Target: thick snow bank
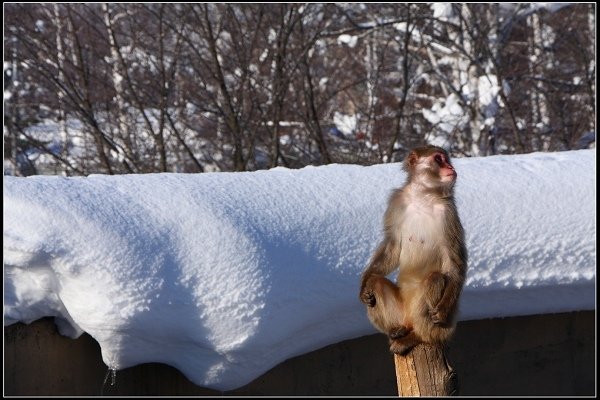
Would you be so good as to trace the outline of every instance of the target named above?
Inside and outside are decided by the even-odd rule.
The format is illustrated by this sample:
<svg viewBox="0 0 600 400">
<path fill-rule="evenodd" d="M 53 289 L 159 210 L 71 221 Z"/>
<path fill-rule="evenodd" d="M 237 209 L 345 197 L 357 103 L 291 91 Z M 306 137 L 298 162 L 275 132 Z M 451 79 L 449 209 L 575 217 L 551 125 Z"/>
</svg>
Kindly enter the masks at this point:
<svg viewBox="0 0 600 400">
<path fill-rule="evenodd" d="M 381 236 L 382 217 L 390 191 L 406 179 L 398 164 L 367 167 L 338 165 L 289 170 L 281 168 L 250 173 L 164 174 L 116 176 L 4 178 L 4 323 L 29 322 L 45 316 L 55 316 L 62 333 L 74 337 L 86 331 L 100 343 L 105 364 L 117 370 L 145 362 L 163 362 L 176 367 L 199 385 L 225 390 L 243 385 L 287 358 L 342 340 L 374 332 L 358 299 L 359 276 Z M 465 227 L 470 258 L 467 284 L 461 301 L 460 319 L 467 319 L 591 309 L 595 307 L 595 150 L 454 160 L 459 176 L 456 192 L 459 212 Z"/>
</svg>

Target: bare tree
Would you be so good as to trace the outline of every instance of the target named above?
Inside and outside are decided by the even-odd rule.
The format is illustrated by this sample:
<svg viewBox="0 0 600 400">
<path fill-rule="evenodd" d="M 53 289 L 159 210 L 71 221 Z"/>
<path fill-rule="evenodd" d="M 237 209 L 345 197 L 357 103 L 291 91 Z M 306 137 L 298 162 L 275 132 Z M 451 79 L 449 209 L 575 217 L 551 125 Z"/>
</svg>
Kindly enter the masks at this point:
<svg viewBox="0 0 600 400">
<path fill-rule="evenodd" d="M 492 154 L 566 150 L 595 144 L 595 5 L 535 3 L 503 4 L 384 4 L 362 3 L 318 4 L 40 4 L 14 3 L 5 5 L 5 154 L 7 173 L 22 174 L 48 173 L 63 174 L 162 172 L 244 171 L 284 165 L 291 168 L 335 162 L 367 164 L 400 161 L 409 147 L 427 142 L 445 146 L 456 156 L 480 156 Z"/>
</svg>

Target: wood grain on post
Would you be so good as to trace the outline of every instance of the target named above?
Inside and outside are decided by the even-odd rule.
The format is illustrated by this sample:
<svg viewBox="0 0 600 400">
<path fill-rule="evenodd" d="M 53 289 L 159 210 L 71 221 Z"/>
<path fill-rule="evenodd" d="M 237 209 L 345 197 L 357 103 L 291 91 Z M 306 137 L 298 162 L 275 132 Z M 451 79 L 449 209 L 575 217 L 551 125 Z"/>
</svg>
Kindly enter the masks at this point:
<svg viewBox="0 0 600 400">
<path fill-rule="evenodd" d="M 456 374 L 448 363 L 444 351 L 444 347 L 426 344 L 419 344 L 405 356 L 395 354 L 394 356 L 399 396 L 448 396 L 457 395 L 458 389 Z"/>
</svg>

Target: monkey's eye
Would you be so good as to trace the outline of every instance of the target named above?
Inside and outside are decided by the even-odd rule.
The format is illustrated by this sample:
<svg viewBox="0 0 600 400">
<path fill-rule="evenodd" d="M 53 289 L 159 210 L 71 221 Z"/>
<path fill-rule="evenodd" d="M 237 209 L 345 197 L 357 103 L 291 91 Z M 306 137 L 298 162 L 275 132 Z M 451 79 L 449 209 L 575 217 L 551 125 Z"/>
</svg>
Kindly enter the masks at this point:
<svg viewBox="0 0 600 400">
<path fill-rule="evenodd" d="M 437 154 L 434 156 L 434 160 L 438 165 L 442 166 L 444 162 L 443 158 L 441 154 Z"/>
</svg>

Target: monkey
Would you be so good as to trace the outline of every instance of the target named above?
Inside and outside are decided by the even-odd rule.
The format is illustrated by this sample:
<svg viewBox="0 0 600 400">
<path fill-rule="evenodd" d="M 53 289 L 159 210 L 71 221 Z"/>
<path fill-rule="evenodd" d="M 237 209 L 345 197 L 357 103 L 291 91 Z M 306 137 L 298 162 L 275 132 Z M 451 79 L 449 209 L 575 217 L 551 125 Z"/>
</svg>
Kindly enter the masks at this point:
<svg viewBox="0 0 600 400">
<path fill-rule="evenodd" d="M 449 155 L 443 148 L 428 145 L 413 149 L 403 161 L 403 167 L 408 176 L 405 185 L 392 191 L 384 217 L 384 238 L 375 251 L 361 277 L 359 300 L 366 304 L 368 318 L 377 329 L 388 336 L 391 352 L 406 355 L 418 343 L 442 344 L 448 341 L 455 329 L 458 300 L 465 280 L 468 256 L 464 236 L 464 230 L 459 217 L 454 199 L 454 190 L 457 174 L 451 163 Z M 385 277 L 398 268 L 397 285 Z"/>
</svg>

